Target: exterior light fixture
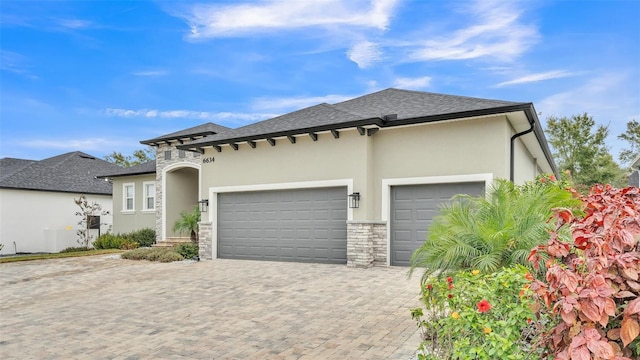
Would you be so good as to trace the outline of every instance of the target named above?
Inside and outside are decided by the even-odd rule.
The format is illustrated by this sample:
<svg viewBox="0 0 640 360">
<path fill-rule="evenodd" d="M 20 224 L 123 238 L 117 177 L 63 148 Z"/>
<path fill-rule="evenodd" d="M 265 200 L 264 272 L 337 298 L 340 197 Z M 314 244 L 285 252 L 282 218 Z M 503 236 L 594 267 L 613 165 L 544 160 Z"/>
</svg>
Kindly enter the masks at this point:
<svg viewBox="0 0 640 360">
<path fill-rule="evenodd" d="M 209 200 L 207 199 L 203 199 L 199 201 L 198 200 L 199 210 L 201 212 L 207 212 L 209 204 Z"/>
<path fill-rule="evenodd" d="M 359 192 L 355 192 L 349 195 L 348 194 L 349 200 L 349 208 L 359 208 L 360 197 L 360 193 Z"/>
</svg>

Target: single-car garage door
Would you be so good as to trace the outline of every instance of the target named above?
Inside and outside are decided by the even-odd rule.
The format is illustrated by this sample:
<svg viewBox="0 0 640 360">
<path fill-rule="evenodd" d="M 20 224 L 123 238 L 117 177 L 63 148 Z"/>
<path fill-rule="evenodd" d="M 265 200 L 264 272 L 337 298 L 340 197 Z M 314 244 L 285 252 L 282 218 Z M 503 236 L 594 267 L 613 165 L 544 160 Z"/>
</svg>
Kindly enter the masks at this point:
<svg viewBox="0 0 640 360">
<path fill-rule="evenodd" d="M 390 243 L 391 265 L 400 266 L 409 266 L 411 254 L 424 243 L 428 229 L 433 218 L 438 215 L 441 204 L 449 201 L 455 194 L 462 194 L 479 195 L 484 193 L 484 182 L 473 182 L 469 183 L 456 183 L 400 186 L 391 187 L 391 220 Z"/>
<path fill-rule="evenodd" d="M 218 254 L 220 258 L 264 260 L 346 264 L 347 226 L 347 187 L 338 188 L 322 188 L 226 193 L 218 193 Z"/>
</svg>

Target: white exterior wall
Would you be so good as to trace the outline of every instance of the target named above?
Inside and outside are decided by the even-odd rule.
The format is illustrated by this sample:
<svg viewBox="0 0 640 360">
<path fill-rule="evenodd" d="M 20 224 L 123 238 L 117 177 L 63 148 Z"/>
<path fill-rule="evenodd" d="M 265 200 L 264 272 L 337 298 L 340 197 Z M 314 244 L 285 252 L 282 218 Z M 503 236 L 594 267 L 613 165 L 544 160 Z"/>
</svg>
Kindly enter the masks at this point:
<svg viewBox="0 0 640 360">
<path fill-rule="evenodd" d="M 12 254 L 16 252 L 58 252 L 66 248 L 80 246 L 77 241 L 76 229 L 80 228 L 77 224 L 80 219 L 74 214 L 80 209 L 74 202 L 81 194 L 40 191 L 5 189 L 0 189 L 0 243 L 5 245 L 0 254 Z M 112 195 L 87 195 L 87 199 L 91 203 L 95 201 L 101 205 L 103 209 L 112 213 Z M 101 223 L 106 224 L 101 226 L 101 233 L 106 233 L 112 225 L 112 215 L 103 216 L 101 218 Z M 97 238 L 97 230 L 92 231 Z"/>
</svg>

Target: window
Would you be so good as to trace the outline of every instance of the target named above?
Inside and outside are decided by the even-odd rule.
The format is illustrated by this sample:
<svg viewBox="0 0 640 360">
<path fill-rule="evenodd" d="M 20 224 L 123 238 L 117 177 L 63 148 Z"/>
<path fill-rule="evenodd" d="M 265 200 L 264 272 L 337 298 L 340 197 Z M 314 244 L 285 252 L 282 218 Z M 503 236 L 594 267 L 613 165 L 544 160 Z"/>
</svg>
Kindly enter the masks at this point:
<svg viewBox="0 0 640 360">
<path fill-rule="evenodd" d="M 164 155 L 165 160 L 171 160 L 171 151 L 166 151 L 165 150 Z"/>
<path fill-rule="evenodd" d="M 196 152 L 198 151 L 194 152 L 193 153 L 193 157 L 195 158 L 199 158 L 201 154 L 199 153 L 201 152 Z"/>
<path fill-rule="evenodd" d="M 124 184 L 123 185 L 123 211 L 133 211 L 135 210 L 134 206 L 135 192 L 134 184 L 132 183 L 126 183 Z"/>
<path fill-rule="evenodd" d="M 144 199 L 143 210 L 154 210 L 155 208 L 155 182 L 150 181 L 152 182 L 145 182 L 143 183 L 144 195 Z"/>
<path fill-rule="evenodd" d="M 185 151 L 183 150 L 179 150 L 179 158 L 185 158 Z"/>
</svg>

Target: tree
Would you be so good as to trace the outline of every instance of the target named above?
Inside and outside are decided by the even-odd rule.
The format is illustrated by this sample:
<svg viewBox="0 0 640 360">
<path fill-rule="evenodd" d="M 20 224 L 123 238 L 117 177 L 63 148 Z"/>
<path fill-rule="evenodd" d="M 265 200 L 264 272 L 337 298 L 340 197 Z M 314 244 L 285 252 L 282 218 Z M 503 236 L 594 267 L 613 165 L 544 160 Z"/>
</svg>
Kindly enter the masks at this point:
<svg viewBox="0 0 640 360">
<path fill-rule="evenodd" d="M 632 120 L 627 123 L 627 131 L 624 133 L 619 135 L 617 139 L 623 140 L 628 142 L 630 147 L 629 149 L 625 149 L 621 152 L 619 156 L 619 160 L 624 164 L 630 162 L 636 158 L 640 153 L 640 123 L 636 120 Z"/>
<path fill-rule="evenodd" d="M 78 236 L 78 244 L 85 248 L 88 248 L 92 238 L 90 231 L 93 225 L 101 226 L 102 225 L 99 221 L 100 216 L 109 215 L 110 211 L 103 210 L 100 204 L 96 202 L 90 203 L 89 202 L 83 193 L 78 199 L 74 199 L 75 204 L 81 209 L 74 214 L 80 218 L 77 224 L 81 227 L 75 232 Z"/>
<path fill-rule="evenodd" d="M 604 184 L 609 183 L 623 187 L 625 174 L 614 160 L 605 144 L 605 140 L 609 132 L 608 126 L 598 125 L 594 132 L 595 123 L 594 119 L 586 113 L 579 115 L 574 115 L 570 118 L 564 117 L 560 118 L 552 117 L 548 118 L 546 132 L 549 137 L 549 142 L 553 149 L 554 159 L 562 171 L 570 170 L 576 187 L 583 190 L 590 188 L 594 184 Z"/>
<path fill-rule="evenodd" d="M 489 197 L 481 196 L 458 195 L 451 204 L 445 205 L 430 226 L 426 242 L 414 252 L 411 258 L 412 271 L 418 267 L 424 268 L 423 283 L 431 275 L 437 272 L 441 275 L 448 274 L 461 270 L 479 270 L 485 273 L 493 272 L 503 267 L 517 264 L 528 265 L 527 258 L 531 249 L 548 238 L 548 231 L 552 229 L 547 221 L 553 214 L 552 208 L 561 207 L 577 209 L 579 203 L 566 188 L 568 184 L 564 181 L 558 181 L 552 176 L 541 176 L 538 181 L 518 186 L 506 180 L 497 180 L 492 189 L 488 189 Z"/>
<path fill-rule="evenodd" d="M 122 167 L 129 167 L 137 165 L 145 162 L 150 161 L 155 159 L 155 149 L 149 146 L 147 148 L 135 150 L 131 155 L 123 155 L 122 153 L 114 151 L 111 155 L 105 156 L 105 160 L 112 163 Z"/>
<path fill-rule="evenodd" d="M 198 224 L 201 219 L 201 214 L 197 205 L 192 212 L 183 211 L 180 215 L 180 219 L 175 222 L 173 230 L 182 234 L 182 233 L 186 232 L 190 233 L 190 238 L 192 242 L 197 243 L 198 241 Z"/>
</svg>

